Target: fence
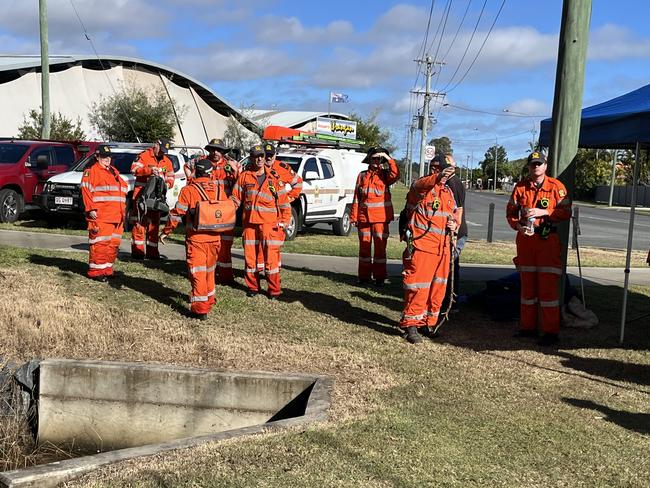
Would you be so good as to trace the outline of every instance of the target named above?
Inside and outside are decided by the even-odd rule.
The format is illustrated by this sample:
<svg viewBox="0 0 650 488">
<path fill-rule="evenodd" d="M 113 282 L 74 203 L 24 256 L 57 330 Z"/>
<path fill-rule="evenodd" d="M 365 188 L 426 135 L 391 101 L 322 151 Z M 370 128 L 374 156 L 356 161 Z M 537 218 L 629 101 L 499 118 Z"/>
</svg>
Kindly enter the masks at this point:
<svg viewBox="0 0 650 488">
<path fill-rule="evenodd" d="M 613 194 L 612 205 L 617 206 L 631 206 L 632 188 L 631 184 L 626 186 L 615 186 Z M 641 186 L 637 186 L 636 202 L 637 206 L 650 207 L 650 186 L 645 185 Z M 599 203 L 609 203 L 610 186 L 602 185 L 596 187 L 595 201 Z"/>
</svg>

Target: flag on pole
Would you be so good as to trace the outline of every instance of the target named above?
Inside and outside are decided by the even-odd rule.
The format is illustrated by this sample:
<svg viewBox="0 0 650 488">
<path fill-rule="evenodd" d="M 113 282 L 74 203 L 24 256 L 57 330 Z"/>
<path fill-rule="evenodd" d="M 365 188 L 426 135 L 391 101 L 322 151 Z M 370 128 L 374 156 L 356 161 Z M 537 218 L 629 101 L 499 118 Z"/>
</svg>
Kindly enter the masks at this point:
<svg viewBox="0 0 650 488">
<path fill-rule="evenodd" d="M 348 103 L 349 101 L 349 96 L 346 94 L 330 92 L 330 102 L 333 103 Z"/>
</svg>

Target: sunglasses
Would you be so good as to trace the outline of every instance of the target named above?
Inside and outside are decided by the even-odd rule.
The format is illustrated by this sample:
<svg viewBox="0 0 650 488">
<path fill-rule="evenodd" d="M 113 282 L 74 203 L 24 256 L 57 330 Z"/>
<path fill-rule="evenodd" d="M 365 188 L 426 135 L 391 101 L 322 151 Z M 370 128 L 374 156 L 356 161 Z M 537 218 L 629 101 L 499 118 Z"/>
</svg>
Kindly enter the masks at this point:
<svg viewBox="0 0 650 488">
<path fill-rule="evenodd" d="M 540 166 L 547 163 L 540 161 L 534 161 L 527 164 L 530 166 Z"/>
</svg>

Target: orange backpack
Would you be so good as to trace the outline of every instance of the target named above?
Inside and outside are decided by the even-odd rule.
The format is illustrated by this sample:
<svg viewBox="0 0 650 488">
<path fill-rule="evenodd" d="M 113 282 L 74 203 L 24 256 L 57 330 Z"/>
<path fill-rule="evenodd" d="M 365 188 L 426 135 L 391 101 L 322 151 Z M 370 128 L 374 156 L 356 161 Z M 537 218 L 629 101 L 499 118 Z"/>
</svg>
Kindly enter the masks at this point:
<svg viewBox="0 0 650 488">
<path fill-rule="evenodd" d="M 236 216 L 236 210 L 233 200 L 227 199 L 222 201 L 218 199 L 219 195 L 219 186 L 217 190 L 217 199 L 211 200 L 201 186 L 195 183 L 190 184 L 195 187 L 203 199 L 196 204 L 194 214 L 194 230 L 199 231 L 210 231 L 220 233 L 233 230 L 235 226 Z"/>
</svg>

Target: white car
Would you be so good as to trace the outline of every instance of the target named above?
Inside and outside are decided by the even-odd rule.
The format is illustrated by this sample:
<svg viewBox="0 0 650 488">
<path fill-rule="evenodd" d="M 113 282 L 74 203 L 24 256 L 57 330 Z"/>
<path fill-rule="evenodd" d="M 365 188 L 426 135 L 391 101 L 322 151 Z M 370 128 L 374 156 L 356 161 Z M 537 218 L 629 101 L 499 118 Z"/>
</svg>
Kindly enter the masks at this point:
<svg viewBox="0 0 650 488">
<path fill-rule="evenodd" d="M 357 176 L 362 170 L 367 170 L 368 166 L 362 162 L 367 154 L 347 149 L 312 147 L 305 145 L 280 145 L 276 159 L 289 165 L 303 180 L 303 186 L 300 198 L 293 201 L 291 220 L 285 231 L 287 240 L 292 240 L 301 229 L 319 223 L 331 224 L 336 235 L 347 236 L 351 229 L 350 216 Z M 242 160 L 242 167 L 246 167 L 248 159 Z"/>
<path fill-rule="evenodd" d="M 72 218 L 84 216 L 83 202 L 81 196 L 80 187 L 83 171 L 94 156 L 90 155 L 81 161 L 70 171 L 53 176 L 45 184 L 42 195 L 41 208 L 46 211 L 48 217 L 53 218 L 62 217 Z M 109 144 L 112 152 L 112 163 L 118 170 L 122 178 L 127 182 L 129 189 L 127 197 L 127 212 L 130 212 L 130 203 L 135 181 L 135 177 L 130 171 L 132 163 L 139 154 L 150 146 L 146 145 L 126 144 Z M 186 177 L 183 170 L 185 159 L 184 155 L 172 148 L 167 155 L 172 163 L 175 176 L 175 182 L 173 187 L 167 191 L 166 197 L 169 208 L 174 208 L 181 188 L 186 185 Z"/>
</svg>

